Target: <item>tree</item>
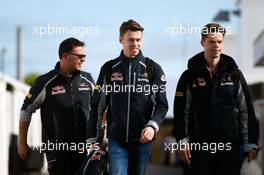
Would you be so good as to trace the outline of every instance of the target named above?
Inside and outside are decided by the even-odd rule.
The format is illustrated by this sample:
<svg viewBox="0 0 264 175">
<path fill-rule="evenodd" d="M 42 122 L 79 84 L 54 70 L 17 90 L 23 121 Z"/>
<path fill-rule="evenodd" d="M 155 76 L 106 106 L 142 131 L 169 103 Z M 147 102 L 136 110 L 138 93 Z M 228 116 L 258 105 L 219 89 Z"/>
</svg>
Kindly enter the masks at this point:
<svg viewBox="0 0 264 175">
<path fill-rule="evenodd" d="M 39 75 L 39 73 L 29 73 L 25 76 L 24 81 L 25 83 L 31 86 L 34 84 L 35 80 Z"/>
</svg>

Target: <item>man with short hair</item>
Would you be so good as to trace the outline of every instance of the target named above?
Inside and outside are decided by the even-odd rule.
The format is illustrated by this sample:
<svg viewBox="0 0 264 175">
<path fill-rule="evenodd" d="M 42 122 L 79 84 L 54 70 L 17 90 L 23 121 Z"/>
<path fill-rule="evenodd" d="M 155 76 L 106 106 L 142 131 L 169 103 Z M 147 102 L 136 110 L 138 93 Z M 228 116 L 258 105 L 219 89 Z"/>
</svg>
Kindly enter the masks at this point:
<svg viewBox="0 0 264 175">
<path fill-rule="evenodd" d="M 42 137 L 43 143 L 47 148 L 49 144 L 57 145 L 58 146 L 53 146 L 54 150 L 46 150 L 46 154 L 48 163 L 48 170 L 50 175 L 72 175 L 79 169 L 85 156 L 84 150 L 70 150 L 74 147 L 78 149 L 80 144 L 85 145 L 86 150 L 86 141 L 88 133 L 88 125 L 90 106 L 90 98 L 94 88 L 94 82 L 90 73 L 81 71 L 81 66 L 85 60 L 84 47 L 85 43 L 73 38 L 69 38 L 61 42 L 59 49 L 59 57 L 60 59 L 53 70 L 37 78 L 34 84 L 25 98 L 24 103 L 21 109 L 19 127 L 19 137 L 18 150 L 19 156 L 24 160 L 29 156 L 30 149 L 27 143 L 27 134 L 32 114 L 39 108 L 41 109 L 42 133 Z M 59 145 L 64 145 L 63 147 L 59 147 Z"/>
<path fill-rule="evenodd" d="M 168 109 L 168 105 L 166 97 L 165 86 L 166 82 L 164 73 L 159 65 L 153 61 L 144 57 L 140 49 L 141 45 L 143 29 L 135 20 L 129 20 L 122 23 L 120 30 L 120 35 L 119 40 L 123 48 L 120 55 L 116 58 L 105 63 L 102 67 L 97 83 L 99 97 L 98 114 L 98 129 L 102 128 L 101 120 L 102 114 L 106 111 L 107 124 L 108 150 L 110 175 L 144 175 L 150 154 L 150 144 L 164 119 Z"/>
<path fill-rule="evenodd" d="M 255 159 L 258 148 L 258 127 L 252 103 L 249 94 L 246 82 L 241 72 L 233 59 L 229 56 L 222 53 L 225 31 L 223 27 L 216 23 L 210 23 L 204 27 L 201 34 L 202 36 L 201 43 L 205 50 L 191 58 L 188 62 L 188 68 L 181 76 L 177 86 L 174 103 L 174 134 L 179 144 L 184 145 L 179 151 L 180 158 L 191 167 L 192 175 L 240 175 L 241 153 L 240 148 L 243 147 L 243 152 L 247 154 L 250 160 Z"/>
</svg>

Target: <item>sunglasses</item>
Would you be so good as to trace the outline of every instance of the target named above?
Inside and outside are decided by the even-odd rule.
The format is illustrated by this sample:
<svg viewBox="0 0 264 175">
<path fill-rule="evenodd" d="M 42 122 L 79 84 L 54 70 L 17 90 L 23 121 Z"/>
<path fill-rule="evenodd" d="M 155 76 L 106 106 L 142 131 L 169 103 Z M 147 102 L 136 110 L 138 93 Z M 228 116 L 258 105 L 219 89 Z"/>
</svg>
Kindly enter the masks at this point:
<svg viewBox="0 0 264 175">
<path fill-rule="evenodd" d="M 80 59 L 84 59 L 86 56 L 87 55 L 77 54 L 69 52 L 68 52 L 65 53 L 75 56 L 79 57 L 77 58 Z"/>
</svg>

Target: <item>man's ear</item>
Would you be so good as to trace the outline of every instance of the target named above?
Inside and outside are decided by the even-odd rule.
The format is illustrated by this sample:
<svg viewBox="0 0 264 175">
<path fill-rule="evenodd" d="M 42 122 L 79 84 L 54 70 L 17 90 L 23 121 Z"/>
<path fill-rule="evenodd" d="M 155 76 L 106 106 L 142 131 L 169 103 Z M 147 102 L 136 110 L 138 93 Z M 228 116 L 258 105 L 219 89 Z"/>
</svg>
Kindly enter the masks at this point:
<svg viewBox="0 0 264 175">
<path fill-rule="evenodd" d="M 62 56 L 61 60 L 62 59 L 69 60 L 69 56 L 68 58 L 66 53 L 63 53 Z"/>
<path fill-rule="evenodd" d="M 204 42 L 202 38 L 201 40 L 201 44 L 204 48 Z"/>
<path fill-rule="evenodd" d="M 119 41 L 122 45 L 122 37 L 120 35 L 119 39 Z"/>
</svg>

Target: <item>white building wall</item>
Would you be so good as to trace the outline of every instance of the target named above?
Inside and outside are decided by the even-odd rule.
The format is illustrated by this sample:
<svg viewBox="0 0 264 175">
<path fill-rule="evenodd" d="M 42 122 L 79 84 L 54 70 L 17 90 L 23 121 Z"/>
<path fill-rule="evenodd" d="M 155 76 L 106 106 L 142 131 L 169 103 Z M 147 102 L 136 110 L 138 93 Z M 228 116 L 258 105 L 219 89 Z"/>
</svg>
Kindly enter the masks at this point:
<svg viewBox="0 0 264 175">
<path fill-rule="evenodd" d="M 264 63 L 264 28 L 262 32 L 255 41 L 254 44 L 254 63 L 257 64 L 261 64 L 261 62 L 263 67 Z"/>
<path fill-rule="evenodd" d="M 258 67 L 254 67 L 254 42 L 257 37 L 262 31 L 264 28 L 264 20 L 262 19 L 264 6 L 264 1 L 262 0 L 238 0 L 237 3 L 240 10 L 241 8 L 241 14 L 238 28 L 239 34 L 238 32 L 239 55 L 241 59 L 241 63 L 240 63 L 242 70 L 244 73 L 247 80 L 250 84 L 252 83 L 264 81 L 264 68 Z"/>
<path fill-rule="evenodd" d="M 8 132 L 7 121 L 5 118 L 6 115 L 4 111 L 5 111 L 6 107 L 5 98 L 6 83 L 0 80 L 0 131 L 1 135 L 0 152 L 0 174 L 7 175 L 8 173 L 8 143 Z"/>
<path fill-rule="evenodd" d="M 223 53 L 228 55 L 234 58 L 237 64 L 238 63 L 239 65 L 239 59 L 237 49 L 237 34 L 236 34 L 233 32 L 232 34 L 228 35 L 225 36 L 223 49 Z"/>
<path fill-rule="evenodd" d="M 10 135 L 13 134 L 18 134 L 19 122 L 19 115 L 21 106 L 26 95 L 30 87 L 16 80 L 6 76 L 2 76 L 0 72 L 0 138 L 1 136 L 0 143 L 0 175 L 8 175 L 8 166 Z M 39 146 L 41 143 L 41 128 L 40 115 L 39 110 L 33 115 L 32 120 L 29 129 L 28 137 L 28 141 L 29 145 L 34 146 Z M 6 91 L 7 85 L 8 83 L 13 87 L 13 91 Z M 46 162 L 45 165 L 46 167 Z"/>
</svg>

